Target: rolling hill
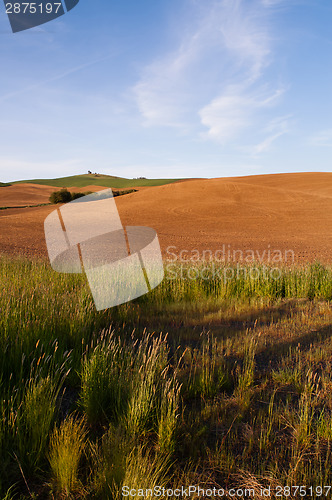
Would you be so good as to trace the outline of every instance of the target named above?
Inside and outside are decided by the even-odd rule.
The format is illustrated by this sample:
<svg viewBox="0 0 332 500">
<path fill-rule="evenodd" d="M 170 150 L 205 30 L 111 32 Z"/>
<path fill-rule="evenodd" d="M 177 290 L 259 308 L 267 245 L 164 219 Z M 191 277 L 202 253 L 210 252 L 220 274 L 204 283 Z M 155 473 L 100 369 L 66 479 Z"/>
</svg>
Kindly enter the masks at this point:
<svg viewBox="0 0 332 500">
<path fill-rule="evenodd" d="M 58 187 L 84 187 L 94 185 L 106 187 L 121 188 L 147 186 L 158 186 L 176 182 L 183 179 L 130 179 L 100 174 L 84 174 L 80 175 L 59 178 L 51 179 L 39 179 L 16 181 L 11 184 L 18 184 L 25 183 Z"/>
<path fill-rule="evenodd" d="M 158 234 L 164 256 L 168 257 L 182 252 L 186 260 L 192 250 L 217 252 L 225 246 L 233 250 L 245 251 L 249 249 L 261 254 L 268 250 L 293 251 L 295 263 L 319 261 L 332 263 L 332 173 L 297 173 L 226 178 L 190 180 L 151 187 L 138 187 L 138 191 L 118 198 L 116 202 L 123 226 L 146 226 L 154 228 Z M 47 256 L 44 234 L 44 220 L 55 206 L 33 208 L 16 208 L 0 211 L 0 251 Z M 46 199 L 52 187 L 26 183 L 0 188 L 0 205 L 7 196 L 13 207 L 23 203 Z M 167 247 L 173 247 L 170 255 Z M 101 185 L 94 190 L 102 189 Z"/>
</svg>

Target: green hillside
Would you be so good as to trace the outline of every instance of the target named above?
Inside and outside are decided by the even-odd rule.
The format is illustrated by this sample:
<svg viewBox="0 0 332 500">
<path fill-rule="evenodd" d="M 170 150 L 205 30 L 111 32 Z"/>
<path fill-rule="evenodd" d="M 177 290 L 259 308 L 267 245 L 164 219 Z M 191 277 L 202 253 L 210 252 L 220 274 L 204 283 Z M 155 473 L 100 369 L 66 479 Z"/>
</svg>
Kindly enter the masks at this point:
<svg viewBox="0 0 332 500">
<path fill-rule="evenodd" d="M 157 186 L 175 182 L 182 179 L 130 179 L 99 174 L 84 174 L 80 175 L 51 179 L 37 179 L 17 181 L 12 184 L 25 183 L 30 183 L 60 187 L 84 187 L 90 185 L 95 185 L 116 188 L 122 188 L 142 186 Z"/>
<path fill-rule="evenodd" d="M 0 182 L 0 187 L 10 186 L 11 184 L 10 183 L 6 183 Z"/>
</svg>

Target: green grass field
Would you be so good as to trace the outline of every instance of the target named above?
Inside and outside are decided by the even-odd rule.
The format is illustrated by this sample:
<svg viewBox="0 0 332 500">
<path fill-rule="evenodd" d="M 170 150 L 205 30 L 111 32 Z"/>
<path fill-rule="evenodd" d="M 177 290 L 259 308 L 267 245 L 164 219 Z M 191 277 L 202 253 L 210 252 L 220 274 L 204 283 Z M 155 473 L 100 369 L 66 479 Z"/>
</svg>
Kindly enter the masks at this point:
<svg viewBox="0 0 332 500">
<path fill-rule="evenodd" d="M 302 268 L 284 269 L 277 281 L 269 273 L 255 280 L 249 271 L 225 280 L 215 275 L 203 280 L 198 267 L 195 279 L 185 279 L 189 274 L 166 270 L 166 277 L 162 284 L 149 294 L 134 301 L 103 312 L 96 311 L 84 276 L 56 274 L 45 262 L 1 256 L 0 261 L 0 412 L 0 498 L 48 498 L 121 499 L 123 487 L 138 488 L 168 487 L 172 489 L 197 485 L 201 487 L 248 490 L 261 499 L 261 487 L 271 488 L 270 498 L 301 498 L 300 490 L 281 493 L 280 487 L 300 485 L 306 488 L 307 498 L 329 498 L 331 494 L 320 487 L 331 485 L 332 407 L 332 270 L 317 264 Z"/>
<path fill-rule="evenodd" d="M 93 185 L 117 188 L 135 187 L 144 186 L 157 186 L 172 183 L 182 179 L 130 179 L 99 174 L 96 175 L 92 174 L 82 174 L 84 175 L 79 175 L 53 179 L 39 179 L 16 181 L 11 184 L 27 183 L 31 183 L 43 185 L 48 185 L 58 187 L 84 187 L 89 185 Z"/>
</svg>

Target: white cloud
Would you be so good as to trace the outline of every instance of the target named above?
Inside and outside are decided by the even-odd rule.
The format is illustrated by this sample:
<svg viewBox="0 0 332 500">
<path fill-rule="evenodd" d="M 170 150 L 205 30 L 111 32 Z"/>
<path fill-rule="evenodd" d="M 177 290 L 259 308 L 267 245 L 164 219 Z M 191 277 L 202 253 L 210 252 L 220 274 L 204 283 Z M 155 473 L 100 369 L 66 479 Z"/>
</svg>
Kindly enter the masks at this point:
<svg viewBox="0 0 332 500">
<path fill-rule="evenodd" d="M 262 153 L 269 151 L 273 143 L 280 137 L 290 132 L 290 125 L 291 115 L 284 116 L 278 117 L 273 120 L 266 126 L 265 130 L 269 135 L 262 141 L 256 145 L 252 149 L 253 155 L 256 156 Z"/>
<path fill-rule="evenodd" d="M 193 0 L 191 5 L 201 9 L 198 24 L 193 22 L 190 29 L 186 26 L 185 33 L 177 49 L 168 53 L 144 68 L 140 79 L 133 88 L 134 95 L 144 126 L 167 126 L 176 127 L 184 131 L 204 129 L 199 135 L 224 145 L 236 138 L 247 128 L 258 131 L 266 127 L 264 121 L 272 119 L 267 115 L 269 108 L 275 106 L 285 91 L 284 87 L 269 80 L 266 71 L 272 60 L 272 50 L 270 17 L 272 10 L 268 7 L 281 2 L 273 0 L 206 0 L 203 7 Z M 256 146 L 257 151 L 265 151 L 275 139 L 286 132 L 275 131 Z"/>
<path fill-rule="evenodd" d="M 219 7 L 213 15 L 216 23 L 215 28 L 223 34 L 222 43 L 224 43 L 225 49 L 230 51 L 235 59 L 234 63 L 241 69 L 250 81 L 254 81 L 260 76 L 263 69 L 268 63 L 268 57 L 270 54 L 270 43 L 268 29 L 266 23 L 266 19 L 262 13 L 260 6 L 254 3 L 250 7 L 249 2 L 243 0 L 228 0 L 219 3 Z"/>
<path fill-rule="evenodd" d="M 285 0 L 261 0 L 263 6 L 264 6 L 268 7 L 277 5 L 281 4 L 285 2 Z"/>
<path fill-rule="evenodd" d="M 203 125 L 209 129 L 205 136 L 212 138 L 223 144 L 234 138 L 243 129 L 251 124 L 255 111 L 262 108 L 273 106 L 284 91 L 281 87 L 268 95 L 266 91 L 261 90 L 260 93 L 250 93 L 245 85 L 241 86 L 234 86 L 230 87 L 220 96 L 215 99 L 201 110 L 199 113 Z"/>
<path fill-rule="evenodd" d="M 192 21 L 190 28 L 184 27 L 185 34 L 176 49 L 149 64 L 144 68 L 140 79 L 133 88 L 134 97 L 146 126 L 183 126 L 191 112 L 198 112 L 204 100 L 215 97 L 220 87 L 230 84 L 233 80 L 252 82 L 258 79 L 268 62 L 270 52 L 268 28 L 261 13 L 261 5 L 256 3 L 254 8 L 249 8 L 246 0 L 206 0 L 198 22 Z"/>
<path fill-rule="evenodd" d="M 309 141 L 311 145 L 321 147 L 331 147 L 332 145 L 332 129 L 327 129 L 319 132 L 311 137 Z"/>
<path fill-rule="evenodd" d="M 204 26 L 197 30 L 185 38 L 177 50 L 150 64 L 144 68 L 141 78 L 133 88 L 134 95 L 140 112 L 144 120 L 144 125 L 182 126 L 182 116 L 185 111 L 185 107 L 192 87 L 195 83 L 191 81 L 189 75 L 195 65 L 200 58 L 204 41 Z"/>
<path fill-rule="evenodd" d="M 49 84 L 58 81 L 82 70 L 90 67 L 100 62 L 103 62 L 110 58 L 113 54 L 109 55 L 101 58 L 95 59 L 83 64 L 78 65 L 72 68 L 66 70 L 58 74 L 48 78 L 40 81 L 31 85 L 22 85 L 20 89 L 8 93 L 0 96 L 0 102 L 13 98 L 17 98 L 19 96 L 23 94 L 29 93 L 41 87 L 45 87 Z"/>
<path fill-rule="evenodd" d="M 202 124 L 208 128 L 207 136 L 217 140 L 222 143 L 227 141 L 232 138 L 239 130 L 248 125 L 250 112 L 253 106 L 253 102 L 250 98 L 233 91 L 230 89 L 229 91 L 219 97 L 215 98 L 211 103 L 206 106 L 199 112 Z"/>
<path fill-rule="evenodd" d="M 297 3 L 296 2 L 296 1 L 301 2 L 301 0 L 261 0 L 261 2 L 263 6 L 268 8 L 289 6 L 291 2 L 293 4 Z"/>
<path fill-rule="evenodd" d="M 254 154 L 256 154 L 257 155 L 267 151 L 271 148 L 272 143 L 281 136 L 285 134 L 287 132 L 278 132 L 274 134 L 269 136 L 265 139 L 265 140 L 258 144 L 253 148 L 254 150 Z"/>
</svg>

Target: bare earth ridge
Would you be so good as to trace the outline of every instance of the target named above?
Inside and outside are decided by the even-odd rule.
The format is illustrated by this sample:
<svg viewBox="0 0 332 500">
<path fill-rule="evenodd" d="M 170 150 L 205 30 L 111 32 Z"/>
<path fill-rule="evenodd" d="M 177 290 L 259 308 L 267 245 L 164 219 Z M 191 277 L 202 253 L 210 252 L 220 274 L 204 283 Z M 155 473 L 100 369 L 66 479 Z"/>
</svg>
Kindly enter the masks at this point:
<svg viewBox="0 0 332 500">
<path fill-rule="evenodd" d="M 318 260 L 322 262 L 332 263 L 332 173 L 294 173 L 257 176 L 195 180 L 189 180 L 161 186 L 141 188 L 136 192 L 117 198 L 116 202 L 123 225 L 140 225 L 153 227 L 158 233 L 164 257 L 175 259 L 181 255 L 185 259 L 208 250 L 220 256 L 220 251 L 253 251 L 259 257 L 279 249 L 283 256 L 287 250 L 293 250 L 296 263 Z M 33 208 L 13 208 L 0 211 L 0 252 L 42 256 L 47 256 L 42 223 L 55 206 Z M 55 187 L 24 184 L 0 188 L 0 206 L 21 206 L 48 202 L 48 197 Z M 95 186 L 89 186 L 82 188 L 70 188 L 71 191 L 94 191 L 106 188 Z"/>
</svg>

